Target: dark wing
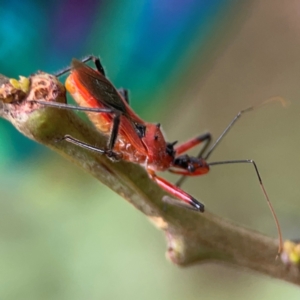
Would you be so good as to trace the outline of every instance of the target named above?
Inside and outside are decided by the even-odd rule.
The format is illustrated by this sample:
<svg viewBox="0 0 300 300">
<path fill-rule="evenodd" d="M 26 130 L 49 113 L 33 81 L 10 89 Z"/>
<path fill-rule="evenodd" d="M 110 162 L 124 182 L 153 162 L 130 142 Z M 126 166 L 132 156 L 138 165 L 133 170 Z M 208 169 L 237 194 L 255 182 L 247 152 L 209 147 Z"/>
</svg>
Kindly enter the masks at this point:
<svg viewBox="0 0 300 300">
<path fill-rule="evenodd" d="M 77 77 L 81 83 L 89 92 L 93 97 L 103 105 L 113 108 L 118 111 L 126 115 L 128 114 L 127 110 L 126 105 L 123 100 L 119 95 L 117 91 L 109 80 L 97 71 L 91 68 L 78 60 L 74 59 L 72 61 L 72 72 L 76 72 Z"/>
</svg>

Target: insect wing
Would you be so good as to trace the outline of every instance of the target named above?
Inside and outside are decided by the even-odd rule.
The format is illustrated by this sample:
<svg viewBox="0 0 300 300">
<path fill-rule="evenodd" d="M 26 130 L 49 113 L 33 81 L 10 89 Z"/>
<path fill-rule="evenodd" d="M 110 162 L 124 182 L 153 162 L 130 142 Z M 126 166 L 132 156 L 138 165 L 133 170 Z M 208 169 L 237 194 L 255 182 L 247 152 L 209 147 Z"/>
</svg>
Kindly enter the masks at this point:
<svg viewBox="0 0 300 300">
<path fill-rule="evenodd" d="M 125 104 L 117 91 L 108 79 L 107 79 L 100 73 L 81 62 L 73 58 L 72 64 L 72 68 L 73 66 L 72 73 L 74 77 L 74 74 L 84 88 L 85 87 L 94 98 L 103 105 L 114 109 L 124 114 L 127 114 L 127 108 Z"/>
</svg>

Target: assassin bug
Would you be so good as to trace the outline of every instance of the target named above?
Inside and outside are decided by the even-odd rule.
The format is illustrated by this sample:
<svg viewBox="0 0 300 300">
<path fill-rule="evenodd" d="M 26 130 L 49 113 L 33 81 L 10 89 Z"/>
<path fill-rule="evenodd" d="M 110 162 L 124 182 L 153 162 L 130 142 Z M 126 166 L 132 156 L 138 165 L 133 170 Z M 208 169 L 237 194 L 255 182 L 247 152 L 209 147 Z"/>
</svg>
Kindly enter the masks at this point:
<svg viewBox="0 0 300 300">
<path fill-rule="evenodd" d="M 151 178 L 162 188 L 173 196 L 190 205 L 192 209 L 203 212 L 205 206 L 179 187 L 183 183 L 185 176 L 196 176 L 206 174 L 209 170 L 210 166 L 223 164 L 244 163 L 249 163 L 253 165 L 262 190 L 275 220 L 280 241 L 279 252 L 281 251 L 282 239 L 279 223 L 263 184 L 256 163 L 252 160 L 233 160 L 207 163 L 207 160 L 219 143 L 243 113 L 253 110 L 254 106 L 248 108 L 239 112 L 226 128 L 210 149 L 211 137 L 209 133 L 203 134 L 177 146 L 174 145 L 178 142 L 169 143 L 165 141 L 159 124 L 147 123 L 137 116 L 130 107 L 128 101 L 128 95 L 126 90 L 117 90 L 107 78 L 99 59 L 91 56 L 81 61 L 73 59 L 71 67 L 56 74 L 57 77 L 66 73 L 71 72 L 65 83 L 67 89 L 79 106 L 40 100 L 34 102 L 44 105 L 60 108 L 85 111 L 97 129 L 109 137 L 107 148 L 98 148 L 87 144 L 68 135 L 61 139 L 79 146 L 105 155 L 112 160 L 117 160 L 121 159 L 143 165 Z M 156 171 L 167 171 L 184 176 L 175 185 L 156 175 Z M 198 156 L 194 157 L 184 154 L 187 151 L 202 143 L 203 147 Z M 89 59 L 94 61 L 96 69 L 91 68 L 85 64 Z"/>
</svg>

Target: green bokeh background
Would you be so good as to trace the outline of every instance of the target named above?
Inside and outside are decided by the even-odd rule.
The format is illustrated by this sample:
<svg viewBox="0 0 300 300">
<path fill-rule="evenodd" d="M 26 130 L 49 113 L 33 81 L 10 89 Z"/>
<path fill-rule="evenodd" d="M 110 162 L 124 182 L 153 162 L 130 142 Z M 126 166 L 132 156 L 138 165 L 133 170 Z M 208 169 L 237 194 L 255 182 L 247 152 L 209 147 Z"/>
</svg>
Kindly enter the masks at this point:
<svg viewBox="0 0 300 300">
<path fill-rule="evenodd" d="M 214 0 L 192 1 L 151 0 L 53 1 L 0 1 L 0 72 L 10 77 L 25 76 L 40 70 L 51 73 L 69 64 L 72 57 L 80 58 L 88 54 L 100 55 L 109 77 L 117 86 L 129 88 L 132 106 L 144 120 L 162 123 L 168 139 L 182 141 L 207 130 L 217 137 L 239 110 L 278 94 L 291 101 L 291 105 L 284 110 L 279 104 L 271 104 L 244 116 L 228 135 L 210 159 L 221 160 L 251 158 L 256 161 L 281 223 L 285 238 L 299 237 L 300 165 L 299 121 L 300 113 L 300 38 L 299 3 L 275 0 L 254 1 Z M 223 265 L 210 264 L 183 269 L 172 265 L 164 258 L 165 244 L 163 234 L 155 229 L 147 219 L 117 195 L 54 153 L 24 138 L 8 122 L 0 121 L 0 299 L 198 299 L 299 299 L 300 293 L 297 287 L 247 271 Z M 215 166 L 207 176 L 190 179 L 183 187 L 205 203 L 208 210 L 272 236 L 276 236 L 276 230 L 251 166 Z M 176 177 L 166 174 L 166 178 L 174 181 Z"/>
</svg>

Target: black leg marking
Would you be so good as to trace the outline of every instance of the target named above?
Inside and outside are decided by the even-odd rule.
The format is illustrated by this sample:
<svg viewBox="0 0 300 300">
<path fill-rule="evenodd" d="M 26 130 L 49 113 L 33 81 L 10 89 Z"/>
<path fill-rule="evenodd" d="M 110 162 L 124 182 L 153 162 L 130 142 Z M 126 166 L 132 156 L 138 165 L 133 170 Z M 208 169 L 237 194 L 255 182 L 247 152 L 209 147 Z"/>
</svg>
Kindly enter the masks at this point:
<svg viewBox="0 0 300 300">
<path fill-rule="evenodd" d="M 171 205 L 176 206 L 187 209 L 199 212 L 204 212 L 204 206 L 203 204 L 198 202 L 198 205 L 196 205 L 188 204 L 184 202 L 174 198 L 172 198 L 168 196 L 164 196 L 162 199 L 162 201 L 166 204 L 167 204 Z M 167 208 L 165 205 L 164 207 L 165 211 Z"/>
<path fill-rule="evenodd" d="M 109 139 L 108 144 L 108 150 L 112 151 L 114 147 L 117 137 L 119 129 L 120 121 L 121 114 L 116 113 L 114 118 L 113 121 L 113 125 Z"/>
<path fill-rule="evenodd" d="M 210 133 L 206 133 L 201 135 L 197 138 L 202 142 L 203 142 L 202 147 L 200 151 L 197 156 L 197 158 L 202 158 L 204 154 L 209 146 L 212 140 L 211 134 Z M 178 181 L 177 181 L 175 185 L 179 187 L 183 184 L 187 177 L 188 176 L 181 176 Z"/>
</svg>

